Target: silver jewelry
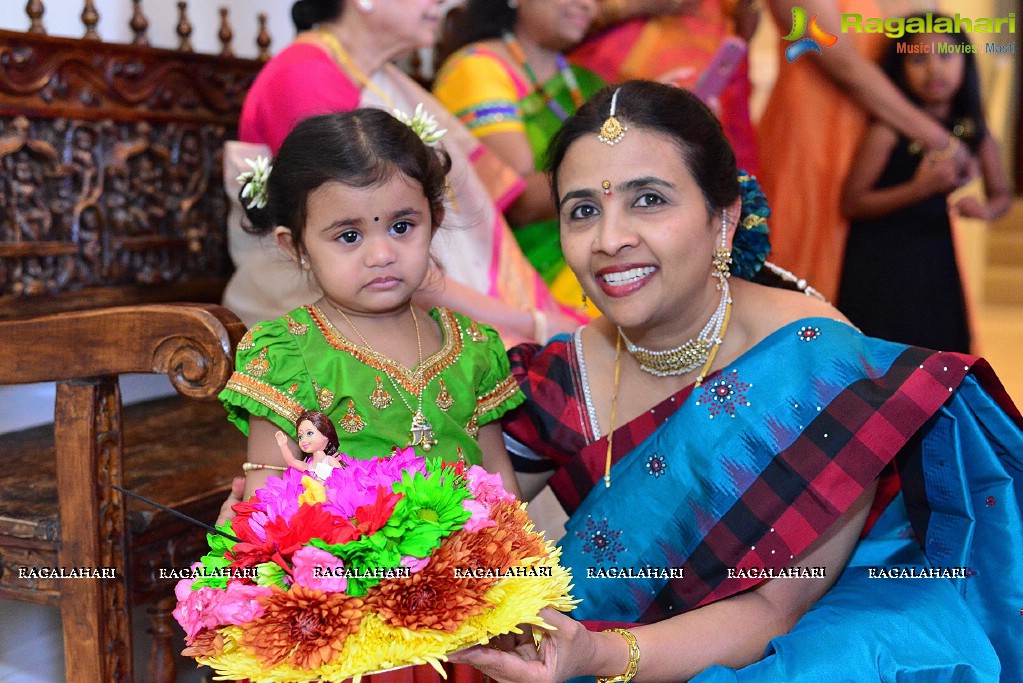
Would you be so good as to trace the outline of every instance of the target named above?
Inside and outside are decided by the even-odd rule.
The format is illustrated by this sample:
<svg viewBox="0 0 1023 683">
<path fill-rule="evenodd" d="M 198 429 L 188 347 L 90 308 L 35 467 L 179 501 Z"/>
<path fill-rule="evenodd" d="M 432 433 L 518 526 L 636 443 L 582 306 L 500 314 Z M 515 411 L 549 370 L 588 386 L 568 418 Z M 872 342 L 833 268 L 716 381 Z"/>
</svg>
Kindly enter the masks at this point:
<svg viewBox="0 0 1023 683">
<path fill-rule="evenodd" d="M 373 4 L 372 0 L 358 0 L 357 5 L 365 12 L 370 12 L 373 8 Z"/>
</svg>

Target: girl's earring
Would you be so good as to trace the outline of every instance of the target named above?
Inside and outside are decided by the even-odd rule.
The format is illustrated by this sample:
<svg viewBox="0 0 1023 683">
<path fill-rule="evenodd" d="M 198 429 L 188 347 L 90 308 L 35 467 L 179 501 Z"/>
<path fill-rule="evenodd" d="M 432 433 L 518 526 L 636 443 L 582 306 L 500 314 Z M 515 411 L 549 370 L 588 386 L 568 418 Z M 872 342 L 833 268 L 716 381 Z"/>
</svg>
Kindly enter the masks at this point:
<svg viewBox="0 0 1023 683">
<path fill-rule="evenodd" d="M 358 0 L 358 6 L 365 12 L 370 12 L 373 8 L 373 4 L 372 0 Z"/>
<path fill-rule="evenodd" d="M 588 300 L 587 296 L 584 292 L 581 296 L 581 308 L 584 310 L 588 309 Z"/>
<path fill-rule="evenodd" d="M 712 276 L 718 279 L 718 290 L 722 287 L 724 283 L 730 276 L 730 267 L 732 263 L 732 258 L 731 251 L 727 245 L 728 213 L 722 209 L 721 220 L 721 244 L 715 249 L 712 261 Z"/>
</svg>

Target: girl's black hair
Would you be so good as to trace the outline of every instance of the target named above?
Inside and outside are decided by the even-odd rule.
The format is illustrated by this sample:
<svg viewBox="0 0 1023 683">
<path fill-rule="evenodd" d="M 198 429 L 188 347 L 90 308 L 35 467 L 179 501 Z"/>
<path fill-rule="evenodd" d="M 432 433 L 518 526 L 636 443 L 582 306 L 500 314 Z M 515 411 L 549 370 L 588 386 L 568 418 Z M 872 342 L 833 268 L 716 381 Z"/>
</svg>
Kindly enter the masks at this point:
<svg viewBox="0 0 1023 683">
<path fill-rule="evenodd" d="M 270 234 L 278 225 L 288 228 L 296 245 L 303 245 L 303 232 L 306 221 L 308 196 L 327 182 L 335 181 L 352 187 L 365 188 L 384 182 L 398 172 L 420 184 L 430 205 L 433 230 L 443 221 L 447 174 L 450 169 L 450 158 L 446 153 L 427 146 L 411 128 L 381 109 L 363 108 L 346 112 L 314 116 L 301 121 L 285 138 L 274 160 L 268 183 L 268 201 L 263 209 L 245 209 L 252 225 L 246 230 L 256 234 Z M 248 200 L 241 198 L 243 206 L 248 206 Z"/>
<path fill-rule="evenodd" d="M 655 82 L 634 80 L 603 89 L 582 106 L 564 125 L 551 142 L 546 166 L 550 174 L 554 202 L 559 211 L 558 173 L 568 148 L 583 135 L 596 135 L 609 115 L 612 96 L 618 91 L 615 117 L 629 129 L 624 135 L 639 129 L 659 134 L 669 140 L 680 150 L 685 164 L 700 188 L 709 211 L 716 211 L 728 206 L 740 196 L 734 152 L 714 114 L 691 91 Z M 662 153 L 657 150 L 649 150 L 652 155 Z"/>
<path fill-rule="evenodd" d="M 963 50 L 964 66 L 962 83 L 952 99 L 949 120 L 942 122 L 951 129 L 963 125 L 962 133 L 957 135 L 975 152 L 987 133 L 981 98 L 979 73 L 974 52 Z M 921 34 L 907 34 L 902 37 L 891 41 L 881 63 L 882 68 L 895 85 L 912 101 L 919 105 L 920 101 L 909 89 L 905 76 L 904 64 L 907 57 L 911 55 L 906 48 L 919 38 Z M 940 34 L 946 35 L 958 46 L 972 46 L 966 33 L 959 31 Z M 918 13 L 906 17 L 906 20 L 915 19 L 925 20 L 926 14 Z M 943 18 L 952 23 L 952 19 L 946 15 L 938 13 L 930 13 L 934 19 Z"/>
<path fill-rule="evenodd" d="M 343 0 L 298 0 L 293 4 L 291 12 L 293 23 L 298 31 L 303 31 L 311 29 L 317 23 L 336 20 L 340 17 L 343 7 Z"/>
<path fill-rule="evenodd" d="M 468 0 L 463 7 L 452 10 L 452 25 L 444 30 L 448 37 L 445 41 L 446 55 L 462 47 L 471 43 L 500 37 L 507 32 L 512 32 L 517 15 L 517 9 L 510 6 L 506 0 Z"/>
</svg>

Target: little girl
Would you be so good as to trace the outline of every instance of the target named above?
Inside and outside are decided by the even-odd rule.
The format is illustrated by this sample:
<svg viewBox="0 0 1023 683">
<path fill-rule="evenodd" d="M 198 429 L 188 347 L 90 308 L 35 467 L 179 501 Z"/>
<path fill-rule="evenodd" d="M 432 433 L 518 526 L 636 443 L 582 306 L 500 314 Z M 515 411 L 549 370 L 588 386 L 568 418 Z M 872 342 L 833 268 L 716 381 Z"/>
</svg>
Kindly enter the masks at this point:
<svg viewBox="0 0 1023 683">
<path fill-rule="evenodd" d="M 284 141 L 271 168 L 256 165 L 241 193 L 255 233 L 272 235 L 324 294 L 319 300 L 252 327 L 238 344 L 235 373 L 220 396 L 233 422 L 249 436 L 245 497 L 264 484 L 268 469 L 283 469 L 285 462 L 274 434 L 281 430 L 294 437 L 297 419 L 305 410 L 323 411 L 337 426 L 343 452 L 353 457 L 385 456 L 395 447 L 414 446 L 420 454 L 452 461 L 462 459 L 501 474 L 505 485 L 518 492 L 497 419 L 524 399 L 511 375 L 503 344 L 493 329 L 446 309 L 422 310 L 412 300 L 430 271 L 432 235 L 443 219 L 448 155 L 430 148 L 419 135 L 433 142 L 427 122 L 413 119 L 411 126 L 376 108 L 312 117 L 297 125 Z M 294 456 L 303 457 L 296 442 L 282 440 Z"/>
<path fill-rule="evenodd" d="M 962 216 L 992 220 L 1006 213 L 1010 199 L 1009 183 L 1001 164 L 998 147 L 985 125 L 980 98 L 978 73 L 973 52 L 945 51 L 946 46 L 970 46 L 968 39 L 961 33 L 907 35 L 891 44 L 883 64 L 887 75 L 916 103 L 946 125 L 952 133 L 947 150 L 921 155 L 920 144 L 902 137 L 893 129 L 877 121 L 869 128 L 846 181 L 842 210 L 851 221 L 837 307 L 867 335 L 941 350 L 970 352 L 970 338 L 965 301 L 956 259 L 947 203 L 947 194 L 971 179 L 959 175 L 952 157 L 958 145 L 966 144 L 977 159 L 987 195 L 986 205 L 973 196 L 960 199 L 950 209 Z"/>
</svg>

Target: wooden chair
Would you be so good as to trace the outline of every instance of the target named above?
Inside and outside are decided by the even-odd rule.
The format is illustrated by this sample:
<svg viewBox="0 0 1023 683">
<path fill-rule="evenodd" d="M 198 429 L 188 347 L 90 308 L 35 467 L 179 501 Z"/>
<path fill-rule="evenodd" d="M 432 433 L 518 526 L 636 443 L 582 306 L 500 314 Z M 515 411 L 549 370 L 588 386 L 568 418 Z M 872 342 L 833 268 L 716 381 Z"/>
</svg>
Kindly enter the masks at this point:
<svg viewBox="0 0 1023 683">
<path fill-rule="evenodd" d="M 149 47 L 141 0 L 124 0 L 135 37 L 131 45 L 102 42 L 96 30 L 100 18 L 91 0 L 82 12 L 83 38 L 47 36 L 43 1 L 22 2 L 31 24 L 26 32 L 0 31 L 0 385 L 57 381 L 55 424 L 3 436 L 0 447 L 0 597 L 59 607 L 63 620 L 67 680 L 102 683 L 139 680 L 157 683 L 174 681 L 174 651 L 183 648 L 182 632 L 170 617 L 175 579 L 160 577 L 160 570 L 185 569 L 206 551 L 205 531 L 113 491 L 119 485 L 206 522 L 213 521 L 245 456 L 245 440 L 213 398 L 230 374 L 233 348 L 244 331 L 236 316 L 217 305 L 232 269 L 227 251 L 227 199 L 221 184 L 223 141 L 234 139 L 244 94 L 269 54 L 265 15 L 257 15 L 259 60 L 234 57 L 226 11 L 221 11 L 220 54 L 198 54 L 192 50 L 186 3 L 178 1 L 177 50 Z M 180 395 L 122 409 L 118 376 L 128 372 L 167 373 Z M 151 651 L 148 671 L 135 675 L 132 661 L 131 606 L 149 604 Z M 23 569 L 37 567 L 114 568 L 116 579 L 52 579 Z M 189 305 L 168 305 L 174 301 L 203 302 Z"/>
<path fill-rule="evenodd" d="M 0 596 L 60 607 L 68 680 L 102 683 L 113 681 L 173 681 L 172 638 L 166 615 L 174 602 L 174 579 L 160 578 L 160 569 L 184 569 L 205 551 L 205 532 L 167 513 L 150 508 L 112 489 L 113 485 L 125 487 L 199 519 L 213 521 L 244 458 L 244 439 L 239 432 L 231 442 L 209 443 L 210 434 L 226 434 L 222 407 L 211 411 L 192 400 L 178 404 L 164 400 L 124 412 L 117 377 L 125 373 L 166 373 L 182 397 L 212 401 L 233 371 L 232 351 L 245 330 L 233 312 L 213 305 L 151 305 L 86 311 L 0 322 L 0 385 L 56 381 L 57 389 L 52 453 L 43 446 L 48 428 L 29 430 L 6 440 L 0 452 L 5 466 L 0 478 L 0 552 Z M 133 676 L 130 605 L 157 600 L 153 654 L 147 676 Z M 112 568 L 116 578 L 57 579 L 32 577 L 32 568 Z M 159 434 L 140 435 L 132 429 L 132 422 L 158 428 Z"/>
</svg>

